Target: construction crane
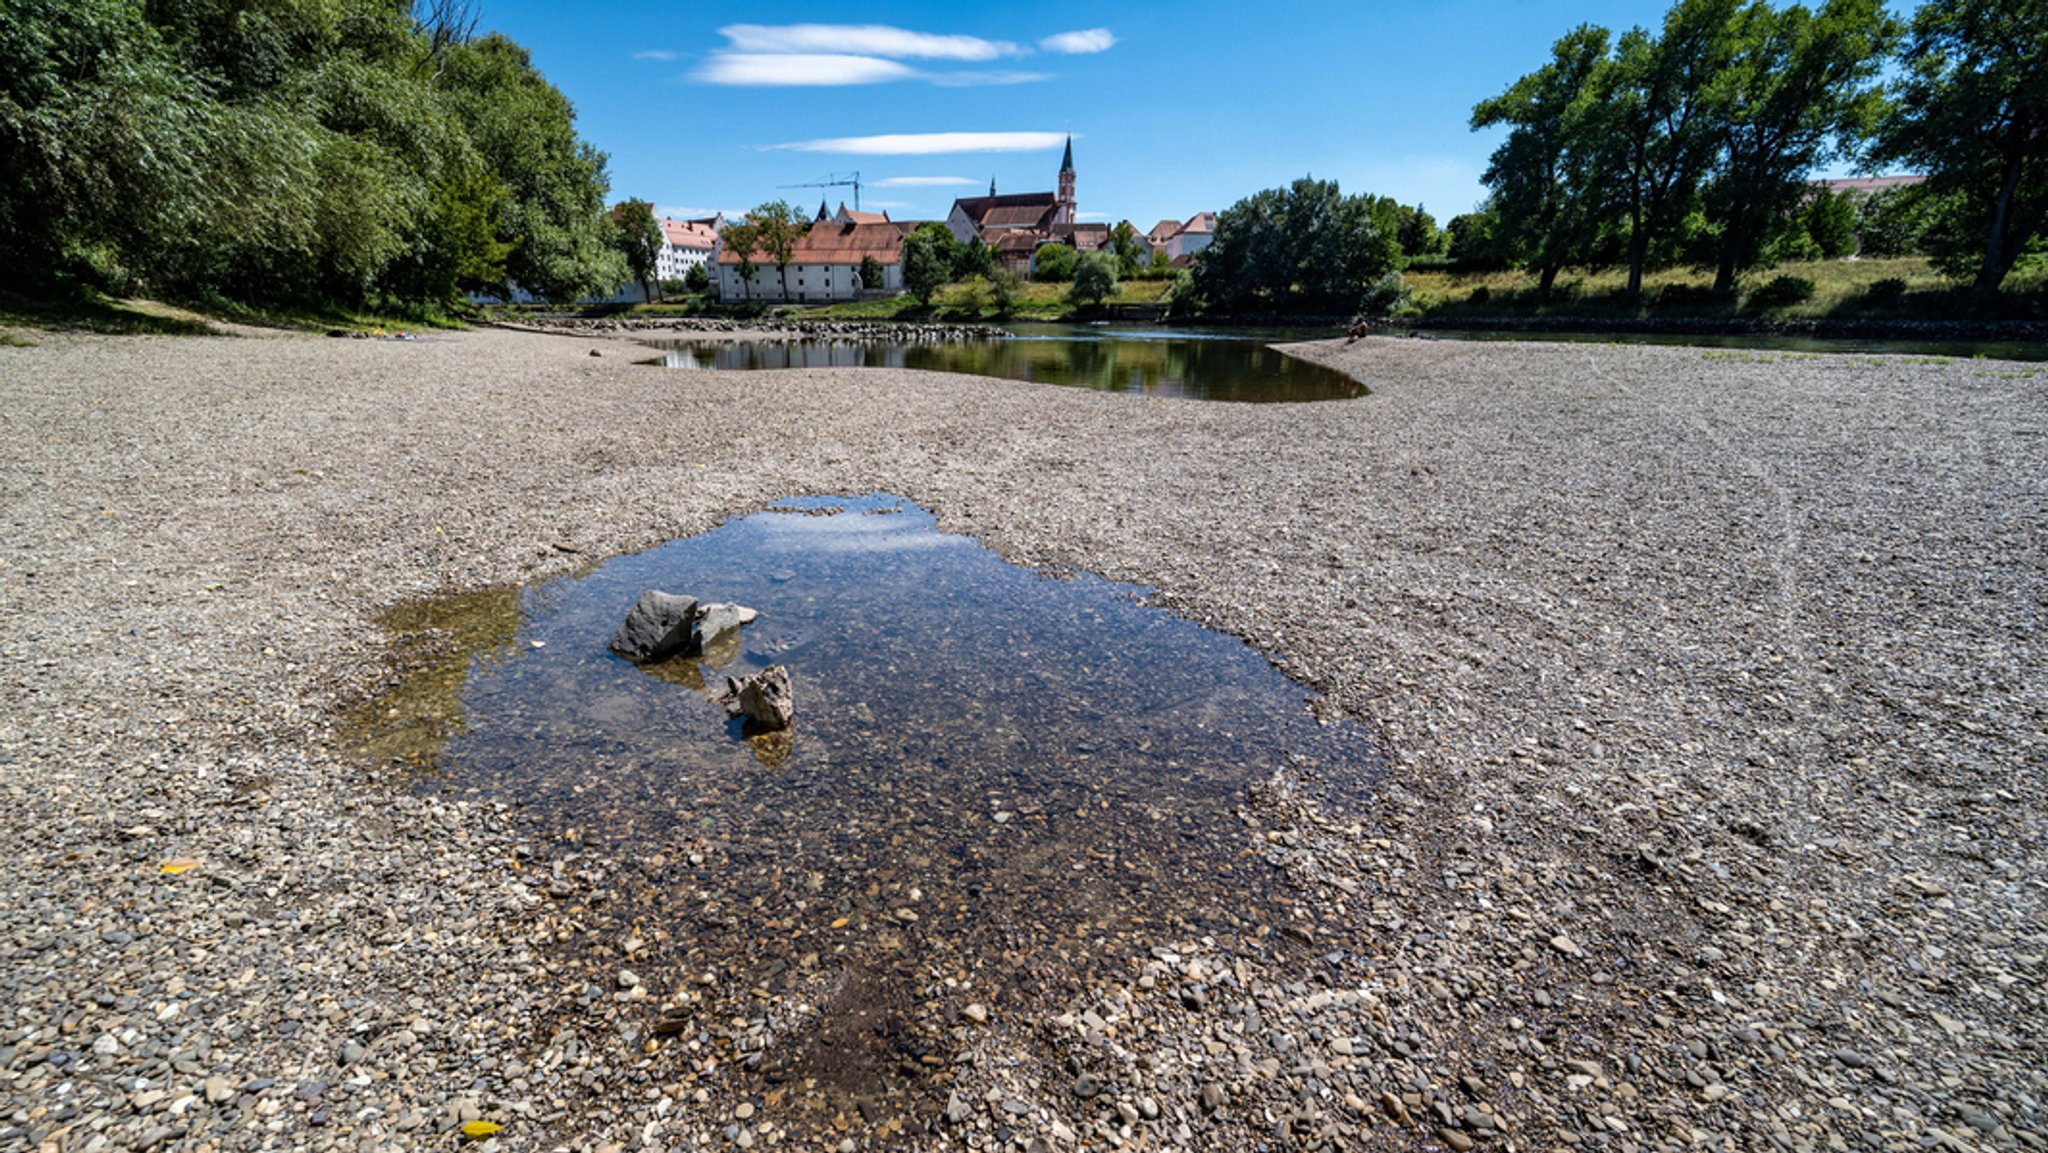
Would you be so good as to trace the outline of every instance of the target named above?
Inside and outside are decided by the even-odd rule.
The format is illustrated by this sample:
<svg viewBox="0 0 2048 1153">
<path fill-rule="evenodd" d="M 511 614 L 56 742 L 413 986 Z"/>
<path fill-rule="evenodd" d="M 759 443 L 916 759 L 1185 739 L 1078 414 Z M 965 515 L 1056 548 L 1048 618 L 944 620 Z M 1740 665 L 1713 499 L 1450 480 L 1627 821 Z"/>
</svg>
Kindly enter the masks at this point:
<svg viewBox="0 0 2048 1153">
<path fill-rule="evenodd" d="M 850 173 L 838 173 L 830 174 L 821 181 L 782 185 L 778 188 L 824 188 L 845 186 L 849 185 L 854 189 L 855 203 L 855 211 L 860 211 L 860 190 L 862 186 L 860 174 L 857 170 Z"/>
</svg>

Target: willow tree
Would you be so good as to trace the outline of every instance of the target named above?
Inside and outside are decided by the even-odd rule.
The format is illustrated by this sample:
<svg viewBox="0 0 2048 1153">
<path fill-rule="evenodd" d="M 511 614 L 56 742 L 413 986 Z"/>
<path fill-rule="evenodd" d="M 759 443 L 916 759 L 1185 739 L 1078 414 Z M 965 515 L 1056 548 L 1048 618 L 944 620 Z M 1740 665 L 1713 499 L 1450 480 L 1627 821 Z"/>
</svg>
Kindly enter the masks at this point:
<svg viewBox="0 0 2048 1153">
<path fill-rule="evenodd" d="M 1710 86 L 1713 130 L 1721 152 L 1704 194 L 1707 217 L 1718 229 L 1715 293 L 1733 293 L 1737 273 L 1755 263 L 1771 230 L 1792 216 L 1809 194 L 1808 175 L 1821 164 L 1850 156 L 1875 123 L 1884 106 L 1876 79 L 1898 30 L 1878 0 L 1828 0 L 1816 13 L 1796 4 L 1779 11 L 1763 0 L 1756 0 L 1735 13 L 1730 23 L 1728 58 Z"/>
<path fill-rule="evenodd" d="M 1928 0 L 1914 15 L 1903 59 L 1903 74 L 1893 87 L 1894 109 L 1881 131 L 1878 157 L 1926 172 L 1926 194 L 1947 208 L 1929 239 L 1943 268 L 1960 274 L 1974 268 L 1973 290 L 1981 297 L 1993 294 L 2048 220 L 2048 0 Z"/>
</svg>

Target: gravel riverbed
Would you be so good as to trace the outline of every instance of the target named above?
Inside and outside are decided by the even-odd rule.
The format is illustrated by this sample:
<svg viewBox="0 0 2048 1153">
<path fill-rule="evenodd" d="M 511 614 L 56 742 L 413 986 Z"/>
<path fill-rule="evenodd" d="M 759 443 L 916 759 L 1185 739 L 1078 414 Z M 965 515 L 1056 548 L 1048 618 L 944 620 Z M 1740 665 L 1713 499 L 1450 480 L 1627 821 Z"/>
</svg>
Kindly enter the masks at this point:
<svg viewBox="0 0 2048 1153">
<path fill-rule="evenodd" d="M 0 359 L 0 1149 L 450 1148 L 465 1137 L 502 1150 L 684 1148 L 1897 1150 L 2042 1148 L 2048 1141 L 2042 790 L 2048 771 L 2048 371 L 1991 361 L 1370 338 L 1294 349 L 1364 380 L 1369 397 L 1304 405 L 1202 404 L 883 369 L 681 374 L 632 365 L 634 346 L 601 338 L 483 330 L 403 342 L 264 335 L 171 339 L 42 335 Z M 594 940 L 584 931 L 635 872 L 495 802 L 391 791 L 340 751 L 335 718 L 390 677 L 378 612 L 417 596 L 531 580 L 697 531 L 789 495 L 900 492 L 1016 562 L 1148 586 L 1174 612 L 1243 637 L 1339 713 L 1373 727 L 1389 761 L 1378 788 L 1340 813 L 1317 807 L 1325 783 L 1275 776 L 1246 790 L 1241 849 L 1315 917 L 1230 939 L 1161 937 L 1072 1003 L 1010 1013 L 952 972 L 917 973 L 950 1011 L 941 1102 L 925 1113 L 851 1110 L 825 1132 L 789 1129 L 786 1086 L 759 1075 L 804 1030 L 836 1028 L 830 979 L 727 1020 L 689 1014 L 759 975 L 687 971 L 672 959 L 701 916 Z M 1076 941 L 1019 941 L 1050 966 Z"/>
</svg>

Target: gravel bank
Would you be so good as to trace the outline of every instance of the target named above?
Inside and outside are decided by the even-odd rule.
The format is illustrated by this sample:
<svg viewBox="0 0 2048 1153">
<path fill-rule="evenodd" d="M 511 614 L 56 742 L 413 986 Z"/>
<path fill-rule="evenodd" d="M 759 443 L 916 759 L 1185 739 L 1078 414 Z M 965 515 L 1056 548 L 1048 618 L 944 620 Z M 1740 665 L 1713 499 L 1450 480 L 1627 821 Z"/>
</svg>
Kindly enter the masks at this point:
<svg viewBox="0 0 2048 1153">
<path fill-rule="evenodd" d="M 618 942 L 633 981 L 591 982 L 553 944 L 623 868 L 537 839 L 516 811 L 381 793 L 331 747 L 334 711 L 384 674 L 376 611 L 416 595 L 527 579 L 698 530 L 788 494 L 889 489 L 1025 564 L 1075 567 L 1157 589 L 1163 604 L 1244 637 L 1383 736 L 1393 769 L 1359 813 L 1321 814 L 1283 777 L 1247 795 L 1245 842 L 1350 931 L 1314 942 L 1161 940 L 1096 998 L 1022 1021 L 962 1004 L 945 1115 L 895 1131 L 851 1117 L 842 1148 L 1219 1148 L 1998 1149 L 2048 1144 L 2041 792 L 2048 763 L 2048 371 L 2001 363 L 1378 338 L 1299 349 L 1364 379 L 1369 398 L 1298 406 L 1207 405 L 888 371 L 664 374 L 606 340 L 485 331 L 415 342 L 44 337 L 38 348 L 0 348 L 0 996 L 0 1148 L 446 1148 L 464 1123 L 495 1123 L 504 1149 L 791 1146 L 744 1058 L 774 1027 L 647 1038 L 649 1012 L 702 980 Z M 764 1020 L 802 1023 L 801 1006 L 763 1006 Z"/>
</svg>

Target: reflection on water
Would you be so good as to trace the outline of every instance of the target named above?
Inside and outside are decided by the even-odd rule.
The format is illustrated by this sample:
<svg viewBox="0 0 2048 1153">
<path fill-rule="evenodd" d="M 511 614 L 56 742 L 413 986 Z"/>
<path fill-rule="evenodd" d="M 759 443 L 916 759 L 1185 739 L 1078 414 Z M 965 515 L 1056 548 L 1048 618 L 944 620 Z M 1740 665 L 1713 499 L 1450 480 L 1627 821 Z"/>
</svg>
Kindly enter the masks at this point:
<svg viewBox="0 0 2048 1153">
<path fill-rule="evenodd" d="M 1300 690 L 1245 645 L 1138 603 L 1133 590 L 1092 579 L 1056 579 L 1007 565 L 968 538 L 939 534 L 931 515 L 894 497 L 833 498 L 780 505 L 835 514 L 770 511 L 522 593 L 516 635 L 507 635 L 501 593 L 477 603 L 492 626 L 455 629 L 470 665 L 443 748 L 385 750 L 410 761 L 417 786 L 520 802 L 627 867 L 604 906 L 574 911 L 592 983 L 610 989 L 605 945 L 635 931 L 658 943 L 633 966 L 669 1007 L 663 1026 L 678 1052 L 662 1079 L 695 1077 L 689 1042 L 718 1053 L 727 1086 L 777 1102 L 776 1123 L 798 1133 L 924 1125 L 946 1099 L 952 1029 L 968 1001 L 1014 1020 L 1077 994 L 1159 943 L 1210 935 L 1241 949 L 1288 949 L 1281 927 L 1315 936 L 1316 911 L 1289 895 L 1248 845 L 1238 811 L 1247 784 L 1290 766 L 1321 776 L 1341 792 L 1361 788 L 1378 762 L 1359 731 L 1313 720 Z M 647 587 L 752 606 L 762 615 L 719 650 L 651 668 L 634 667 L 606 650 L 612 631 Z M 770 747 L 743 738 L 714 698 L 724 679 L 774 663 L 793 672 L 796 727 Z"/>
<path fill-rule="evenodd" d="M 932 370 L 1120 392 L 1238 402 L 1320 401 L 1365 395 L 1365 386 L 1340 372 L 1283 354 L 1259 336 L 1105 329 L 1080 326 L 1020 326 L 1013 337 L 937 343 L 890 343 L 819 340 L 717 342 L 651 342 L 665 351 L 661 364 L 678 369 L 747 370 L 794 368 L 871 367 Z"/>
</svg>

